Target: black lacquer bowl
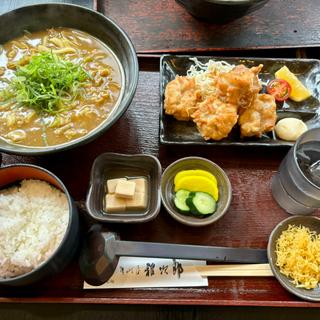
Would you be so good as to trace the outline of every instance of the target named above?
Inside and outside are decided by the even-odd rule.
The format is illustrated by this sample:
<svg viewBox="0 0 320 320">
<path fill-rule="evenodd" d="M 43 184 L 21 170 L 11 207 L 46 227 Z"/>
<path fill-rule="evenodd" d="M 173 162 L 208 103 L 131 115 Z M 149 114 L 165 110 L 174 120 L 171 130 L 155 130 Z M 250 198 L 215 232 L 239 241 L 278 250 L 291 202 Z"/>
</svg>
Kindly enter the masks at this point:
<svg viewBox="0 0 320 320">
<path fill-rule="evenodd" d="M 225 23 L 233 20 L 251 12 L 259 8 L 265 4 L 269 0 L 175 0 L 180 4 L 186 9 L 189 13 L 197 18 L 204 20 L 208 22 L 217 23 Z"/>
<path fill-rule="evenodd" d="M 47 170 L 38 166 L 26 164 L 17 164 L 6 166 L 0 168 L 0 189 L 5 188 L 25 179 L 35 179 L 45 181 L 60 190 L 66 195 L 69 209 L 69 215 L 67 228 L 60 244 L 50 257 L 33 270 L 24 274 L 11 278 L 0 278 L 0 286 L 24 286 L 38 281 L 45 277 L 61 272 L 71 261 L 75 255 L 79 247 L 79 220 L 77 208 L 67 189 L 59 178 Z"/>
<path fill-rule="evenodd" d="M 20 145 L 7 143 L 4 139 L 0 139 L 0 151 L 17 154 L 33 155 L 46 154 L 69 149 L 89 142 L 95 139 L 107 130 L 121 117 L 128 107 L 132 100 L 137 86 L 139 69 L 135 50 L 131 41 L 124 31 L 110 19 L 99 13 L 81 6 L 66 4 L 53 3 L 49 4 L 41 4 L 22 7 L 4 14 L 0 16 L 0 45 L 19 36 L 23 35 L 25 31 L 33 32 L 43 30 L 52 27 L 64 27 L 76 29 L 86 32 L 100 40 L 115 54 L 123 68 L 124 73 L 123 90 L 123 94 L 117 107 L 103 123 L 83 137 L 71 141 L 63 144 L 45 147 L 27 147 Z"/>
</svg>

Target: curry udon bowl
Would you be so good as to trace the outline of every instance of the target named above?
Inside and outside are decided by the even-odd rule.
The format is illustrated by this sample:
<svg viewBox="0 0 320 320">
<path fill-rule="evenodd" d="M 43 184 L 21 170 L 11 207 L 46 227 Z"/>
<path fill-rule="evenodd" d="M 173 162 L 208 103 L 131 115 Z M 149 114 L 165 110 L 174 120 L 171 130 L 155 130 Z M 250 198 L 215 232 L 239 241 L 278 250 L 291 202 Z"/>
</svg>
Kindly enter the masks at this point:
<svg viewBox="0 0 320 320">
<path fill-rule="evenodd" d="M 4 252 L 0 252 L 0 286 L 23 286 L 36 282 L 45 277 L 59 273 L 71 262 L 79 247 L 79 218 L 76 206 L 63 182 L 55 175 L 47 170 L 38 166 L 27 164 L 16 164 L 0 167 L 0 187 L 1 191 L 0 204 L 0 222 L 0 248 L 4 248 Z M 17 185 L 20 185 L 20 193 L 22 186 L 21 181 L 31 182 L 22 197 L 17 198 L 8 206 L 8 190 L 17 190 Z M 59 213 L 54 218 L 46 213 L 53 211 L 52 207 L 45 208 L 49 196 L 55 202 L 60 201 L 55 210 Z M 58 235 L 50 231 L 61 229 L 57 242 L 51 246 L 45 240 L 42 244 L 43 239 L 49 239 L 52 245 L 53 238 L 48 235 Z M 19 244 L 19 249 L 9 256 L 11 245 L 15 246 Z M 25 206 L 28 197 L 33 203 L 37 203 L 38 210 L 35 212 L 35 205 L 28 203 L 27 210 Z M 38 261 L 30 269 L 30 262 L 35 256 Z M 59 192 L 59 196 L 54 198 L 54 192 Z M 12 237 L 8 237 L 8 233 L 12 233 Z M 39 218 L 32 220 L 35 215 Z M 42 183 L 37 186 L 33 183 Z M 61 197 L 63 197 L 62 206 L 61 203 Z M 59 224 L 62 220 L 65 224 Z M 63 214 L 63 220 L 60 219 Z"/>
<path fill-rule="evenodd" d="M 112 126 L 125 112 L 132 100 L 137 86 L 139 69 L 136 53 L 131 41 L 124 31 L 110 19 L 99 13 L 77 5 L 52 3 L 22 7 L 0 16 L 0 43 L 2 47 L 0 54 L 0 65 L 2 56 L 5 60 L 1 78 L 10 81 L 18 72 L 21 66 L 29 66 L 35 55 L 54 56 L 77 63 L 86 73 L 86 82 L 80 86 L 83 100 L 79 102 L 73 96 L 69 97 L 69 92 L 63 96 L 64 102 L 68 100 L 69 106 L 60 108 L 65 112 L 58 116 L 54 113 L 44 117 L 42 108 L 40 113 L 35 107 L 29 108 L 33 102 L 29 99 L 27 104 L 19 99 L 17 85 L 10 91 L 17 95 L 10 101 L 18 101 L 18 105 L 5 104 L 0 102 L 0 118 L 7 127 L 9 132 L 0 132 L 0 151 L 9 153 L 33 155 L 50 153 L 69 149 L 92 141 Z M 28 116 L 24 116 L 31 108 L 30 119 L 37 125 L 26 126 Z M 15 110 L 13 126 L 10 121 L 12 109 Z M 53 134 L 65 136 L 65 140 L 53 138 Z M 78 86 L 80 82 L 79 78 L 74 78 L 74 84 Z M 18 114 L 21 106 L 29 109 Z M 90 123 L 91 119 L 97 119 L 95 123 Z M 7 88 L 5 83 L 0 89 Z M 99 56 L 99 49 L 104 54 Z M 41 34 L 46 30 L 47 34 Z M 110 90 L 104 92 L 104 88 Z M 11 69 L 16 70 L 15 74 Z"/>
</svg>

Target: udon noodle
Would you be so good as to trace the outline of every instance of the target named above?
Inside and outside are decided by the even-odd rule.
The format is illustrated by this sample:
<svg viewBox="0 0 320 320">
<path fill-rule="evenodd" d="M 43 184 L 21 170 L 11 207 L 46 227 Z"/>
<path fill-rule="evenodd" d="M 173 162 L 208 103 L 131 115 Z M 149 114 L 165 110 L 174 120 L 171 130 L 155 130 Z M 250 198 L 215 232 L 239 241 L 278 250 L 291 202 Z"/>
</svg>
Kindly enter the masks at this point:
<svg viewBox="0 0 320 320">
<path fill-rule="evenodd" d="M 28 33 L 21 37 L 8 42 L 0 48 L 0 136 L 10 142 L 27 146 L 38 147 L 62 144 L 81 137 L 93 130 L 106 120 L 116 106 L 122 93 L 122 86 L 123 74 L 121 66 L 113 52 L 98 40 L 85 32 L 66 28 L 54 28 L 38 32 Z M 39 106 L 30 98 L 26 100 L 24 96 L 33 95 L 32 87 L 23 87 L 24 92 L 17 91 L 17 84 L 13 87 L 12 82 L 26 81 L 25 76 L 19 78 L 19 72 L 23 71 L 26 66 L 29 72 L 35 56 L 59 61 L 63 64 L 77 68 L 83 73 L 81 80 L 77 79 L 72 86 L 72 95 L 64 88 L 63 94 L 56 93 L 56 88 L 49 86 L 60 99 L 59 101 L 53 99 L 56 104 L 55 108 L 50 113 L 48 108 L 41 109 L 46 102 L 42 101 Z M 40 92 L 43 85 L 39 84 Z M 52 90 L 46 95 L 52 95 Z"/>
</svg>

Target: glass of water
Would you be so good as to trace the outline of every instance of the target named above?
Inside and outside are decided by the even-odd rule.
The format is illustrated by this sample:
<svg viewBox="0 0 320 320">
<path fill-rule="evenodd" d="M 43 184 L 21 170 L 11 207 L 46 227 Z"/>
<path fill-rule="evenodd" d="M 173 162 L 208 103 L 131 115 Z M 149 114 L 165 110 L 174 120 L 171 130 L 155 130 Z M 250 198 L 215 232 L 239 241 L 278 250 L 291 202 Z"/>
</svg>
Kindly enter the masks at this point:
<svg viewBox="0 0 320 320">
<path fill-rule="evenodd" d="M 278 172 L 273 176 L 271 188 L 273 197 L 279 205 L 290 214 L 301 215 L 306 215 L 311 214 L 318 208 L 320 208 L 320 128 L 315 128 L 305 132 L 295 143 L 281 163 Z"/>
</svg>

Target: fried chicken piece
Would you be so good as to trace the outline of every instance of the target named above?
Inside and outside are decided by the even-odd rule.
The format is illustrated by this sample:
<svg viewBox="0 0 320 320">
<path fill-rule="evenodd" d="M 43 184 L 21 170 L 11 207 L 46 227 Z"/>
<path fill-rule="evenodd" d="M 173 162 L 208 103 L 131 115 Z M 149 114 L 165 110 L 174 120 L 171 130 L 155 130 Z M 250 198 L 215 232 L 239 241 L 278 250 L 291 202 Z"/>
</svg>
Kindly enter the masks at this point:
<svg viewBox="0 0 320 320">
<path fill-rule="evenodd" d="M 236 105 L 240 108 L 245 108 L 249 106 L 252 102 L 255 96 L 261 89 L 261 85 L 259 80 L 258 75 L 263 66 L 261 63 L 260 65 L 256 67 L 248 68 L 243 65 L 239 65 L 235 67 L 229 72 L 221 73 L 218 79 L 216 84 L 217 92 L 217 96 L 224 102 Z"/>
<path fill-rule="evenodd" d="M 239 123 L 242 137 L 250 137 L 255 136 L 260 137 L 264 133 L 270 131 L 274 128 L 276 121 L 277 116 L 276 113 L 276 105 L 275 100 L 273 96 L 268 94 L 258 94 L 252 103 L 249 108 L 245 109 L 242 113 L 239 118 Z"/>
<path fill-rule="evenodd" d="M 233 127 L 237 122 L 238 117 L 237 112 L 237 106 L 231 104 L 225 103 L 220 100 L 213 97 L 209 97 L 204 101 L 198 104 L 198 109 L 193 113 L 192 117 L 194 122 L 195 122 L 200 133 L 204 138 L 206 140 L 211 139 L 216 140 L 220 140 L 228 136 Z"/>
<path fill-rule="evenodd" d="M 165 90 L 165 96 L 164 107 L 166 114 L 172 115 L 178 120 L 182 120 L 186 121 L 191 120 L 191 115 L 197 108 L 196 104 L 200 100 L 201 96 L 200 91 L 196 87 L 195 79 L 187 77 L 182 76 L 178 76 L 173 80 L 168 83 Z"/>
</svg>

